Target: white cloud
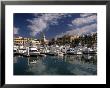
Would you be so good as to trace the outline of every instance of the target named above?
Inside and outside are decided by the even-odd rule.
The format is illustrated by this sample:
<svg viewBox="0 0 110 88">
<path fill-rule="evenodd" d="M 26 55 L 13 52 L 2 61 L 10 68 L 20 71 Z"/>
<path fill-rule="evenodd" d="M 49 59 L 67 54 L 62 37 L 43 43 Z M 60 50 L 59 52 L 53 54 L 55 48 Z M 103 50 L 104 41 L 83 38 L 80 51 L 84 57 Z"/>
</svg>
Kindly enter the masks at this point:
<svg viewBox="0 0 110 88">
<path fill-rule="evenodd" d="M 81 12 L 80 17 L 85 17 L 93 15 L 93 13 L 82 13 Z"/>
<path fill-rule="evenodd" d="M 92 15 L 87 17 L 81 18 L 83 17 L 79 18 L 76 18 L 76 19 L 72 21 L 72 24 L 75 26 L 80 26 L 89 24 L 93 22 L 96 22 L 97 20 L 97 15 Z"/>
<path fill-rule="evenodd" d="M 42 15 L 38 17 L 38 14 L 34 14 L 35 18 L 34 18 L 31 20 L 28 19 L 27 21 L 30 23 L 28 26 L 31 31 L 31 35 L 34 36 L 38 33 L 43 31 L 49 27 L 49 25 L 58 25 L 58 19 L 59 19 L 65 16 L 67 14 L 59 13 L 48 13 L 44 14 L 40 14 Z"/>
<path fill-rule="evenodd" d="M 97 24 L 96 23 L 94 24 L 87 25 L 85 26 L 80 28 L 74 29 L 71 30 L 66 32 L 66 34 L 71 35 L 80 35 L 89 33 L 96 32 L 97 28 Z"/>
<path fill-rule="evenodd" d="M 67 34 L 65 33 L 67 32 L 63 33 L 63 32 L 55 36 L 55 39 L 59 38 Z"/>
<path fill-rule="evenodd" d="M 87 33 L 91 33 L 89 32 L 93 33 L 91 32 L 96 32 L 97 26 L 97 15 L 92 13 L 81 13 L 79 18 L 77 18 L 71 21 L 71 22 L 72 23 L 67 25 L 69 26 L 71 30 L 64 33 L 62 33 L 58 35 L 56 35 L 56 39 L 58 37 L 60 37 L 67 34 L 70 35 L 76 34 L 77 35 L 81 35 Z M 34 14 L 35 18 L 34 18 L 30 20 L 31 19 L 26 20 L 30 23 L 29 24 L 28 26 L 31 31 L 31 36 L 35 36 L 36 34 L 41 32 L 47 29 L 48 29 L 49 25 L 58 25 L 58 19 L 61 19 L 63 17 L 67 17 L 67 16 L 71 17 L 71 14 L 63 13 L 43 13 L 41 14 Z"/>
<path fill-rule="evenodd" d="M 14 30 L 14 34 L 18 34 L 19 28 L 15 27 L 14 28 L 13 32 Z"/>
<path fill-rule="evenodd" d="M 68 26 L 69 26 L 71 30 L 67 31 L 64 33 L 59 34 L 54 37 L 56 38 L 61 37 L 65 35 L 77 35 L 88 34 L 89 32 L 89 34 L 93 33 L 97 31 L 97 15 L 92 13 L 82 13 L 84 14 L 81 13 L 79 18 L 77 18 L 73 20 L 72 20 L 71 24 L 68 24 Z"/>
<path fill-rule="evenodd" d="M 55 38 L 61 37 L 65 35 L 79 35 L 79 36 L 84 34 L 88 34 L 95 33 L 97 30 L 97 24 L 95 23 L 93 24 L 87 25 L 80 28 L 73 29 L 65 32 L 66 33 L 62 33 L 60 34 L 55 36 Z"/>
</svg>

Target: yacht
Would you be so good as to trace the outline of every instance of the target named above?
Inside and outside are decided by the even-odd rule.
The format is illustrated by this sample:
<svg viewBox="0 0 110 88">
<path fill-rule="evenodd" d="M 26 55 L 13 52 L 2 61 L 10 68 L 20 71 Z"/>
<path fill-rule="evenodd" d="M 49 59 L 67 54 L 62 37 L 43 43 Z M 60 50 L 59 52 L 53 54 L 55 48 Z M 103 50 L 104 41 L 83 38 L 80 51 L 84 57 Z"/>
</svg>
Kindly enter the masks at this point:
<svg viewBox="0 0 110 88">
<path fill-rule="evenodd" d="M 57 55 L 60 56 L 64 56 L 64 53 L 60 51 L 59 51 Z"/>
<path fill-rule="evenodd" d="M 57 55 L 57 52 L 55 51 L 51 51 L 45 54 L 55 56 Z"/>
<path fill-rule="evenodd" d="M 40 55 L 40 53 L 36 47 L 32 46 L 31 47 L 27 47 L 26 50 L 27 51 L 23 54 L 26 56 L 35 56 Z"/>
<path fill-rule="evenodd" d="M 26 49 L 23 45 L 21 48 L 20 46 L 18 51 L 20 55 L 23 55 L 26 51 Z"/>
<path fill-rule="evenodd" d="M 41 49 L 40 47 L 40 52 L 41 54 L 45 54 L 50 52 L 48 48 L 46 47 L 42 47 Z"/>
<path fill-rule="evenodd" d="M 56 56 L 58 52 L 57 53 L 57 48 L 54 46 L 50 46 L 49 50 L 50 51 L 45 54 L 49 55 Z"/>
<path fill-rule="evenodd" d="M 74 48 L 69 48 L 66 52 L 66 54 L 72 55 L 76 53 L 75 52 Z"/>
<path fill-rule="evenodd" d="M 75 50 L 74 54 L 81 55 L 82 53 L 83 52 L 79 50 Z"/>
<path fill-rule="evenodd" d="M 86 48 L 83 50 L 83 54 L 96 54 L 96 51 L 91 48 Z"/>
<path fill-rule="evenodd" d="M 16 49 L 14 46 L 13 51 L 14 55 L 17 55 L 18 53 L 17 47 Z"/>
<path fill-rule="evenodd" d="M 83 54 L 82 51 L 82 49 L 78 47 L 75 47 L 74 54 L 79 55 Z"/>
<path fill-rule="evenodd" d="M 40 54 L 40 53 L 36 47 L 29 47 L 29 55 L 31 56 L 35 56 Z"/>
<path fill-rule="evenodd" d="M 94 49 L 90 48 L 89 49 L 89 53 L 92 54 L 96 54 L 96 51 Z"/>
<path fill-rule="evenodd" d="M 18 49 L 16 45 L 15 47 L 14 45 L 13 50 L 14 55 L 18 55 L 19 53 L 18 54 Z"/>
</svg>

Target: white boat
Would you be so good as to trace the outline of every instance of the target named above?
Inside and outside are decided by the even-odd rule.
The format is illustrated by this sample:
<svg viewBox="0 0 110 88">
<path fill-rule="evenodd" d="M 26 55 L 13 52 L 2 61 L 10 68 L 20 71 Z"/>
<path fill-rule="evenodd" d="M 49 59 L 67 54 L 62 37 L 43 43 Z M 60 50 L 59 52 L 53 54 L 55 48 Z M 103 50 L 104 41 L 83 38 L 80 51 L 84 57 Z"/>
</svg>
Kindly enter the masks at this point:
<svg viewBox="0 0 110 88">
<path fill-rule="evenodd" d="M 57 52 L 55 51 L 51 51 L 45 54 L 55 56 L 57 55 Z"/>
<path fill-rule="evenodd" d="M 40 53 L 37 49 L 36 47 L 29 47 L 29 55 L 31 56 L 35 56 L 40 54 Z"/>
<path fill-rule="evenodd" d="M 61 49 L 61 53 L 62 51 L 65 55 L 66 54 L 67 48 L 66 47 L 62 47 Z"/>
<path fill-rule="evenodd" d="M 83 49 L 83 54 L 96 54 L 96 51 L 91 48 L 87 48 Z"/>
<path fill-rule="evenodd" d="M 96 51 L 94 49 L 90 48 L 89 49 L 89 54 L 96 54 Z"/>
<path fill-rule="evenodd" d="M 82 51 L 82 49 L 77 47 L 76 47 L 74 51 L 74 54 L 79 55 L 83 54 Z"/>
<path fill-rule="evenodd" d="M 69 48 L 66 52 L 66 54 L 73 55 L 75 52 L 74 48 Z"/>
<path fill-rule="evenodd" d="M 40 53 L 36 47 L 32 46 L 31 47 L 27 47 L 26 50 L 27 51 L 23 54 L 26 56 L 35 56 L 40 55 Z"/>
<path fill-rule="evenodd" d="M 58 54 L 56 55 L 60 56 L 64 56 L 64 53 L 62 52 L 58 52 Z"/>
<path fill-rule="evenodd" d="M 13 52 L 14 54 L 18 54 L 17 49 L 15 48 L 13 48 Z"/>
<path fill-rule="evenodd" d="M 47 57 L 46 56 L 45 54 L 41 54 L 41 52 L 39 56 Z"/>
<path fill-rule="evenodd" d="M 40 47 L 40 52 L 41 54 L 45 54 L 50 52 L 48 48 L 46 47 L 42 47 L 41 49 Z"/>
<path fill-rule="evenodd" d="M 77 49 L 76 53 L 73 54 L 81 55 L 82 53 L 82 51 L 78 50 Z"/>
<path fill-rule="evenodd" d="M 18 52 L 18 48 L 19 47 L 15 46 L 14 45 L 13 50 L 14 55 L 18 55 L 19 53 Z"/>
<path fill-rule="evenodd" d="M 49 50 L 50 51 L 45 54 L 49 55 L 56 56 L 58 52 L 56 47 L 52 46 L 50 46 Z"/>
<path fill-rule="evenodd" d="M 26 52 L 26 48 L 20 48 L 18 51 L 20 55 L 22 55 Z"/>
</svg>

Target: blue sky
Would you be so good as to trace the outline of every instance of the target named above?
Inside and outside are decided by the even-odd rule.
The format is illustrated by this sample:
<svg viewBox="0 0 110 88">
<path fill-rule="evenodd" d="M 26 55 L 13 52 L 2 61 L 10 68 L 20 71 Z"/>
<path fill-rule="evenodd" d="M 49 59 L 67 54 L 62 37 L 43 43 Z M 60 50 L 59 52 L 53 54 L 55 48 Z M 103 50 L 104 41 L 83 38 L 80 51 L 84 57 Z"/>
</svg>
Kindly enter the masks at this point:
<svg viewBox="0 0 110 88">
<path fill-rule="evenodd" d="M 14 34 L 16 34 L 23 37 L 31 37 L 40 38 L 41 34 L 42 31 L 46 36 L 47 39 L 56 38 L 61 37 L 65 35 L 81 35 L 91 33 L 96 33 L 97 31 L 97 14 L 95 13 L 14 13 Z"/>
</svg>

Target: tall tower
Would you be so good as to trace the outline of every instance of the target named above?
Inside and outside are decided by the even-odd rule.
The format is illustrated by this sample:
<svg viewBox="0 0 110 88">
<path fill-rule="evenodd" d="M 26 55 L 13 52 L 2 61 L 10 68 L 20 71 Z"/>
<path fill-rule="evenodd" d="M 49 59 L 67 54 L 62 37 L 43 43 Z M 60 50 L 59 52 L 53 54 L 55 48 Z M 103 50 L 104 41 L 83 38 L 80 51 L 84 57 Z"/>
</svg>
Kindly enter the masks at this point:
<svg viewBox="0 0 110 88">
<path fill-rule="evenodd" d="M 46 38 L 43 32 L 41 32 L 41 39 L 44 43 L 46 40 Z"/>
<path fill-rule="evenodd" d="M 43 44 L 47 44 L 47 41 L 45 36 L 43 32 L 41 32 L 41 43 Z"/>
<path fill-rule="evenodd" d="M 44 34 L 43 33 L 43 37 L 44 43 L 46 40 L 46 38 Z"/>
</svg>

